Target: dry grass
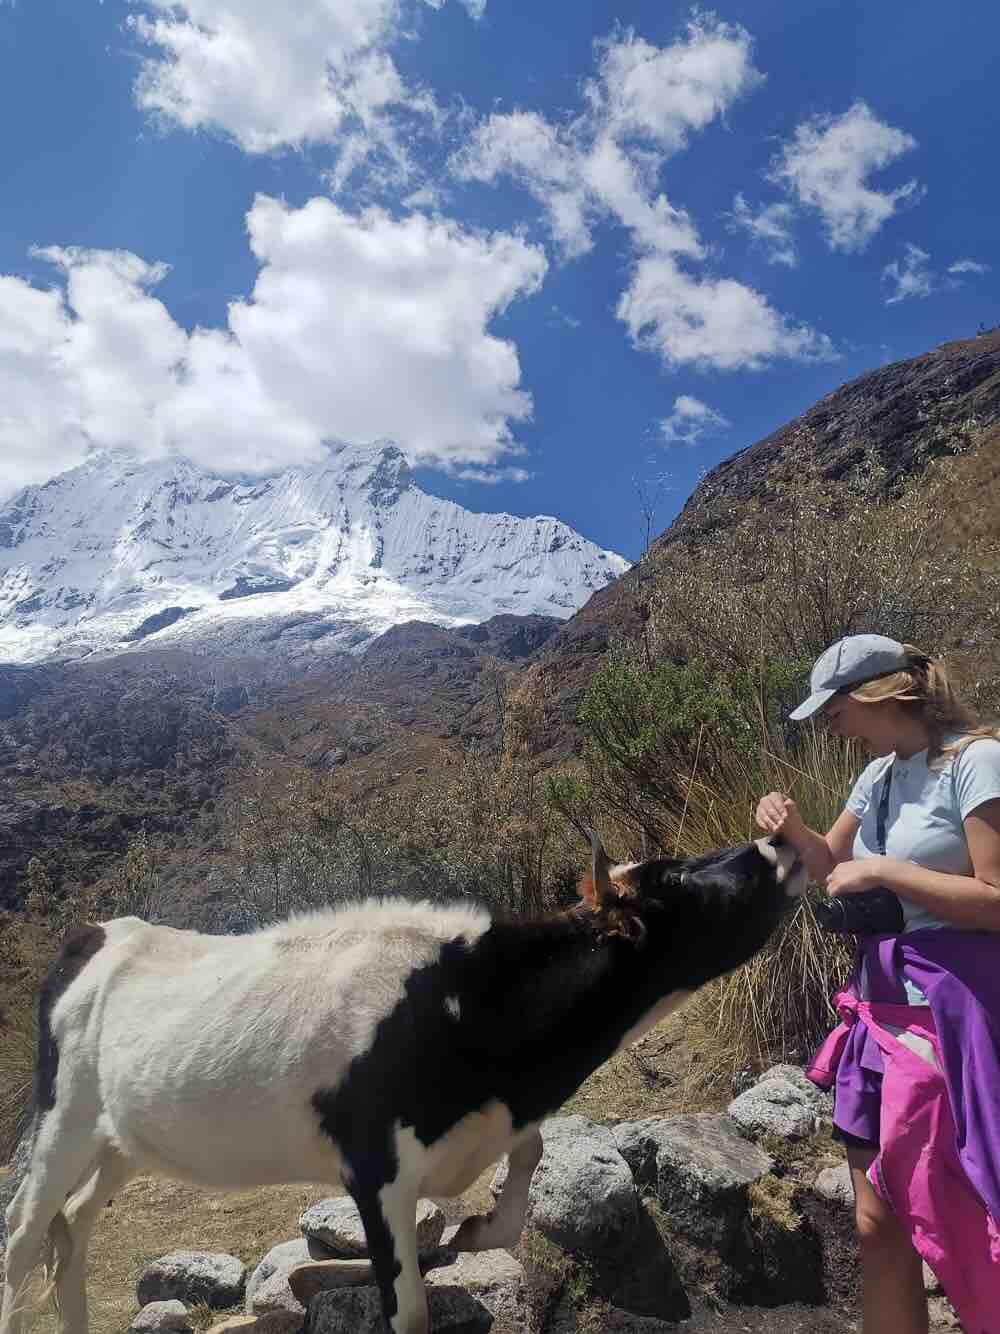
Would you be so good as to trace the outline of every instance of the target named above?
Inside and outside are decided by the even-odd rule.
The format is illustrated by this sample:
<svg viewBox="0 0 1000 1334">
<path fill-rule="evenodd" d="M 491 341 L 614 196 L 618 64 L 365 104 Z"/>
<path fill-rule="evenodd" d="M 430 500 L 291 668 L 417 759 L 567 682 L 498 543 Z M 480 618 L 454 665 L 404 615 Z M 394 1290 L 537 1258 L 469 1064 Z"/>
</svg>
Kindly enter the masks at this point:
<svg viewBox="0 0 1000 1334">
<path fill-rule="evenodd" d="M 308 1205 L 336 1192 L 322 1186 L 296 1185 L 230 1194 L 208 1193 L 175 1183 L 143 1178 L 128 1184 L 103 1214 L 90 1246 L 88 1274 L 92 1334 L 121 1334 L 138 1308 L 134 1289 L 142 1267 L 152 1259 L 175 1249 L 221 1251 L 236 1255 L 248 1265 L 254 1265 L 270 1247 L 297 1234 L 297 1218 Z M 33 1319 L 31 1334 L 48 1334 L 55 1329 L 55 1315 L 45 1310 Z"/>
<path fill-rule="evenodd" d="M 749 1186 L 750 1217 L 753 1222 L 768 1224 L 785 1232 L 794 1232 L 801 1226 L 802 1219 L 795 1202 L 797 1191 L 794 1181 L 769 1173 Z"/>
<path fill-rule="evenodd" d="M 137 1279 L 147 1262 L 174 1249 L 220 1251 L 238 1256 L 251 1269 L 271 1247 L 298 1235 L 298 1217 L 308 1206 L 343 1190 L 320 1184 L 299 1184 L 233 1193 L 208 1192 L 173 1182 L 144 1178 L 131 1182 L 117 1195 L 111 1207 L 104 1212 L 90 1246 L 88 1276 L 92 1334 L 123 1334 L 139 1306 L 134 1295 Z M 452 1220 L 489 1207 L 492 1167 L 460 1201 L 440 1201 Z M 45 1310 L 34 1317 L 29 1334 L 50 1334 L 55 1328 L 55 1315 Z"/>
</svg>

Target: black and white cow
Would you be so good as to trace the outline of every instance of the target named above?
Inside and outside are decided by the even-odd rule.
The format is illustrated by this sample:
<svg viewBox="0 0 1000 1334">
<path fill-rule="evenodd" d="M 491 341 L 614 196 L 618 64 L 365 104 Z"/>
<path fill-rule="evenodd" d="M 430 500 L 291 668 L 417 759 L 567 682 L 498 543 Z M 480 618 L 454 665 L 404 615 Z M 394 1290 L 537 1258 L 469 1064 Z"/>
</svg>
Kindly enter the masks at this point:
<svg viewBox="0 0 1000 1334">
<path fill-rule="evenodd" d="M 47 1239 L 52 1249 L 57 1302 L 63 1334 L 86 1334 L 85 1258 L 88 1238 L 103 1205 L 131 1177 L 150 1173 L 215 1188 L 239 1188 L 296 1181 L 342 1181 L 361 1211 L 388 1329 L 394 1334 L 426 1334 L 429 1316 L 417 1256 L 415 1214 L 418 1197 L 459 1195 L 502 1153 L 511 1159 L 507 1184 L 492 1215 L 466 1219 L 453 1244 L 464 1251 L 514 1246 L 521 1230 L 531 1176 L 541 1154 L 539 1123 L 561 1106 L 591 1072 L 707 982 L 747 961 L 763 945 L 805 880 L 792 849 L 763 840 L 696 858 L 612 866 L 595 838 L 593 871 L 577 908 L 543 921 L 500 921 L 473 907 L 379 900 L 308 914 L 242 937 L 206 936 L 124 918 L 84 928 L 67 941 L 42 989 L 33 1148 L 28 1174 L 7 1212 L 9 1238 L 0 1334 L 17 1334 L 25 1305 L 24 1284 Z"/>
</svg>

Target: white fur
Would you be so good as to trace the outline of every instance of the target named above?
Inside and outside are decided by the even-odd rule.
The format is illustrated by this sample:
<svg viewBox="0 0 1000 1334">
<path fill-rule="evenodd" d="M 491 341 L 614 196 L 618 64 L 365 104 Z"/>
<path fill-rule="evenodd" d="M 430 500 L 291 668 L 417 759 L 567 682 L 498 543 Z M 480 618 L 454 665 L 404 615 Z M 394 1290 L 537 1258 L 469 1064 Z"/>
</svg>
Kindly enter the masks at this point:
<svg viewBox="0 0 1000 1334">
<path fill-rule="evenodd" d="M 87 1237 L 106 1198 L 130 1178 L 147 1172 L 216 1188 L 341 1179 L 341 1162 L 310 1101 L 318 1088 L 335 1089 L 353 1059 L 370 1048 L 379 1022 L 397 1006 L 412 970 L 436 960 L 444 943 L 461 937 L 472 943 L 490 927 L 490 917 L 482 910 L 388 900 L 301 916 L 244 937 L 208 936 L 123 918 L 104 923 L 105 942 L 56 1002 L 50 1019 L 59 1054 L 55 1107 L 42 1117 L 28 1174 L 8 1212 L 10 1232 L 0 1334 L 17 1334 L 16 1298 L 50 1227 L 60 1260 L 58 1286 L 62 1329 L 68 1334 L 87 1334 L 83 1267 Z M 436 1144 L 424 1147 L 409 1130 L 396 1129 L 399 1172 L 384 1189 L 382 1203 L 404 1265 L 397 1284 L 396 1334 L 424 1334 L 427 1310 L 416 1262 L 413 1207 L 419 1194 L 440 1183 L 462 1188 L 514 1142 L 508 1108 L 497 1105 L 471 1113 Z"/>
</svg>

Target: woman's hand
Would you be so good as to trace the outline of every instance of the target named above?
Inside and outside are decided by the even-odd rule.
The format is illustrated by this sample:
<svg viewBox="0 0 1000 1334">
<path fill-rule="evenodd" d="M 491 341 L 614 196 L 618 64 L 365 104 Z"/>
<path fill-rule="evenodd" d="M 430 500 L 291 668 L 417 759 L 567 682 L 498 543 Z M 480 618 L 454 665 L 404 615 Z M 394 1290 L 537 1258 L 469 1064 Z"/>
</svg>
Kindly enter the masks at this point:
<svg viewBox="0 0 1000 1334">
<path fill-rule="evenodd" d="M 826 878 L 826 889 L 829 896 L 836 897 L 848 894 L 866 892 L 885 884 L 885 875 L 883 869 L 884 858 L 876 856 L 840 862 Z"/>
<path fill-rule="evenodd" d="M 758 827 L 768 834 L 776 834 L 781 833 L 793 841 L 796 835 L 806 828 L 793 800 L 785 794 L 776 791 L 767 794 L 759 801 L 755 815 L 755 821 Z"/>
</svg>

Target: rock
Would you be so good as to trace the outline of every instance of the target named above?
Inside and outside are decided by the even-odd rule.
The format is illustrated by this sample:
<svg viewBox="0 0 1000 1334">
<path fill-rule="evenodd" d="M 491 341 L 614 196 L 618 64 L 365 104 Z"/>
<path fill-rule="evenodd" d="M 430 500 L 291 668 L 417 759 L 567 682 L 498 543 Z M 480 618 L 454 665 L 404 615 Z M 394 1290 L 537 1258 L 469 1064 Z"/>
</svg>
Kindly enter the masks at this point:
<svg viewBox="0 0 1000 1334">
<path fill-rule="evenodd" d="M 190 1331 L 192 1327 L 187 1310 L 182 1301 L 175 1300 L 154 1301 L 142 1307 L 130 1323 L 130 1330 L 143 1331 L 147 1334 L 156 1331 Z"/>
<path fill-rule="evenodd" d="M 601 1334 L 675 1334 L 677 1327 L 676 1321 L 666 1322 L 655 1317 L 640 1315 L 611 1305 L 602 1313 L 601 1326 Z"/>
<path fill-rule="evenodd" d="M 618 1149 L 628 1164 L 636 1184 L 640 1189 L 655 1188 L 657 1179 L 657 1159 L 661 1141 L 665 1138 L 669 1139 L 668 1123 L 666 1118 L 652 1117 L 639 1120 L 620 1122 L 611 1128 Z"/>
<path fill-rule="evenodd" d="M 818 1175 L 814 1184 L 814 1190 L 822 1197 L 848 1207 L 853 1207 L 854 1196 L 849 1163 L 845 1161 L 835 1167 L 823 1169 Z"/>
<path fill-rule="evenodd" d="M 137 1296 L 140 1306 L 155 1301 L 178 1299 L 192 1304 L 203 1303 L 215 1309 L 224 1309 L 238 1304 L 243 1298 L 246 1281 L 246 1269 L 238 1258 L 229 1254 L 178 1250 L 153 1261 L 145 1267 L 137 1282 Z"/>
<path fill-rule="evenodd" d="M 474 1296 L 499 1320 L 519 1330 L 524 1328 L 526 1321 L 525 1275 L 521 1264 L 505 1250 L 492 1250 L 476 1253 L 464 1253 L 450 1264 L 428 1271 L 424 1280 L 429 1293 L 441 1289 L 458 1288 Z"/>
<path fill-rule="evenodd" d="M 210 1327 L 206 1334 L 245 1334 L 299 1334 L 304 1322 L 301 1316 L 287 1311 L 273 1311 L 259 1316 L 247 1315 L 233 1316 Z"/>
<path fill-rule="evenodd" d="M 611 1131 L 579 1115 L 550 1118 L 541 1127 L 544 1150 L 531 1182 L 526 1222 L 563 1249 L 599 1255 L 618 1254 L 635 1235 L 639 1224 L 639 1207 L 631 1171 L 617 1147 Z"/>
<path fill-rule="evenodd" d="M 289 1269 L 280 1269 L 258 1284 L 252 1297 L 247 1302 L 248 1314 L 261 1315 L 276 1311 L 288 1311 L 304 1318 L 306 1308 L 294 1295 L 289 1285 Z"/>
<path fill-rule="evenodd" d="M 288 1285 L 295 1298 L 306 1308 L 319 1292 L 345 1287 L 368 1286 L 374 1282 L 374 1272 L 370 1261 L 365 1259 L 336 1259 L 313 1262 L 298 1266 L 287 1274 Z"/>
<path fill-rule="evenodd" d="M 287 1273 L 297 1266 L 310 1262 L 330 1258 L 331 1251 L 320 1242 L 308 1237 L 300 1237 L 279 1244 L 269 1250 L 254 1269 L 247 1282 L 245 1293 L 245 1305 L 248 1312 L 252 1311 L 253 1297 L 260 1285 L 279 1271 Z"/>
<path fill-rule="evenodd" d="M 814 1103 L 804 1091 L 786 1078 L 768 1078 L 757 1083 L 733 1100 L 727 1108 L 728 1114 L 750 1134 L 773 1134 L 785 1139 L 804 1139 L 818 1128 L 819 1117 Z"/>
<path fill-rule="evenodd" d="M 385 1334 L 378 1292 L 374 1286 L 325 1292 L 318 1295 L 311 1304 L 308 1321 L 308 1334 Z M 434 1334 L 487 1334 L 494 1322 L 493 1314 L 479 1299 L 459 1288 L 449 1287 L 428 1290 L 430 1321 Z"/>
<path fill-rule="evenodd" d="M 939 1295 L 943 1294 L 943 1289 L 936 1275 L 926 1261 L 922 1261 L 922 1268 L 923 1281 L 925 1292 L 931 1295 Z"/>
<path fill-rule="evenodd" d="M 753 1081 L 757 1084 L 773 1078 L 785 1079 L 796 1086 L 822 1114 L 831 1115 L 833 1108 L 833 1096 L 831 1091 L 821 1089 L 808 1078 L 801 1067 L 787 1063 L 780 1063 L 771 1067 Z"/>
<path fill-rule="evenodd" d="M 304 1234 L 327 1247 L 332 1258 L 367 1258 L 368 1246 L 359 1212 L 352 1199 L 346 1196 L 322 1200 L 305 1211 L 300 1218 L 299 1225 Z M 419 1255 L 429 1255 L 437 1249 L 446 1223 L 445 1216 L 441 1209 L 430 1200 L 418 1200 L 416 1222 Z"/>
<path fill-rule="evenodd" d="M 773 1160 L 757 1146 L 747 1141 L 731 1118 L 721 1113 L 696 1113 L 663 1118 L 655 1130 L 656 1154 L 656 1195 L 671 1225 L 694 1242 L 723 1250 L 730 1246 L 748 1213 L 748 1187 L 773 1169 Z"/>
</svg>

